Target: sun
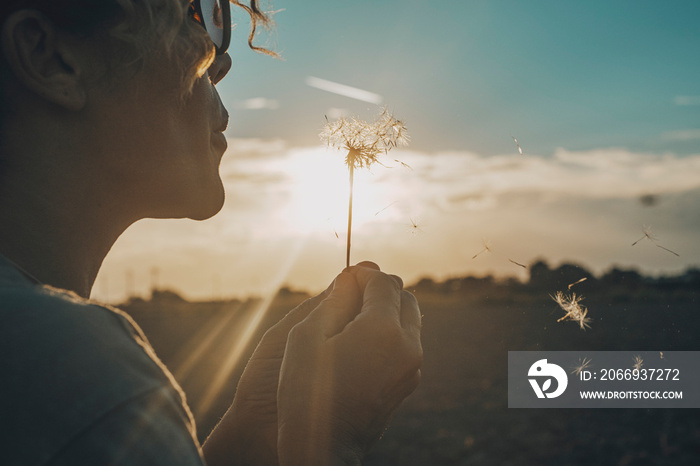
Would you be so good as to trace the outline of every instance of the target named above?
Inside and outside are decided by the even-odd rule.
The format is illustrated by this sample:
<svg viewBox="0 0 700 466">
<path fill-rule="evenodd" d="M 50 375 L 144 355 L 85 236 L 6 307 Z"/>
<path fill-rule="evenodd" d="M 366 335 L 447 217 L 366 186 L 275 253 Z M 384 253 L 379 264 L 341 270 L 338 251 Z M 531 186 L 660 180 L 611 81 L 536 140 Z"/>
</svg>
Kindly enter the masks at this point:
<svg viewBox="0 0 700 466">
<path fill-rule="evenodd" d="M 345 237 L 347 225 L 347 206 L 349 191 L 348 171 L 341 157 L 335 157 L 333 152 L 323 148 L 296 152 L 290 155 L 284 171 L 289 197 L 286 201 L 285 217 L 291 230 L 296 232 L 341 238 Z M 372 221 L 374 213 L 382 201 L 377 199 L 379 188 L 372 183 L 376 177 L 370 171 L 355 172 L 354 186 L 355 184 L 353 229 L 359 231 L 365 223 Z"/>
</svg>

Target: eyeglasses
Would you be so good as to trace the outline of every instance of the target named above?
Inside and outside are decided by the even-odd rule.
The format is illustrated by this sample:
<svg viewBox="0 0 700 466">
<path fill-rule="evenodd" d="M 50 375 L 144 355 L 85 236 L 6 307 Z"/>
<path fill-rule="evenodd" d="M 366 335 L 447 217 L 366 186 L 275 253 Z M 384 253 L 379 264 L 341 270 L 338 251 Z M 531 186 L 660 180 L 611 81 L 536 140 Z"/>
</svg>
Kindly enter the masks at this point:
<svg viewBox="0 0 700 466">
<path fill-rule="evenodd" d="M 202 26 L 208 33 L 215 46 L 217 55 L 225 53 L 229 45 L 231 29 L 231 21 L 229 0 L 191 0 L 188 9 L 188 16 Z"/>
</svg>

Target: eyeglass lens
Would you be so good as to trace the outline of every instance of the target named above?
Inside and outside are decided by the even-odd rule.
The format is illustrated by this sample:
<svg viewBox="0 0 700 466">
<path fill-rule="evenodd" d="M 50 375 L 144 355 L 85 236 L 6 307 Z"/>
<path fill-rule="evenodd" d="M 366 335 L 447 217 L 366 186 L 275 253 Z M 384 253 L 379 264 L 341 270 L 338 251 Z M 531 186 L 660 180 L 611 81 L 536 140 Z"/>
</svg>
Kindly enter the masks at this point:
<svg viewBox="0 0 700 466">
<path fill-rule="evenodd" d="M 218 48 L 223 46 L 224 38 L 224 15 L 221 4 L 221 1 L 229 1 L 227 0 L 201 0 L 201 6 L 202 14 L 205 28 L 209 34 L 212 40 Z"/>
</svg>

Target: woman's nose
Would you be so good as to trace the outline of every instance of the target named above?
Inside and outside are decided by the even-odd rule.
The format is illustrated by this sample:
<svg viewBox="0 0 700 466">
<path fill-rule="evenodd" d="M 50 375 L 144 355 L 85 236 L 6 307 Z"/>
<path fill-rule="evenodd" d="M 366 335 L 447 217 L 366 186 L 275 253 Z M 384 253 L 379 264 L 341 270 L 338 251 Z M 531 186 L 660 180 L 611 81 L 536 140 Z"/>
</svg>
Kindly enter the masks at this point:
<svg viewBox="0 0 700 466">
<path fill-rule="evenodd" d="M 219 55 L 217 55 L 215 59 L 208 69 L 208 73 L 212 82 L 216 84 L 223 79 L 230 69 L 232 65 L 232 61 L 230 56 L 226 53 Z"/>
</svg>

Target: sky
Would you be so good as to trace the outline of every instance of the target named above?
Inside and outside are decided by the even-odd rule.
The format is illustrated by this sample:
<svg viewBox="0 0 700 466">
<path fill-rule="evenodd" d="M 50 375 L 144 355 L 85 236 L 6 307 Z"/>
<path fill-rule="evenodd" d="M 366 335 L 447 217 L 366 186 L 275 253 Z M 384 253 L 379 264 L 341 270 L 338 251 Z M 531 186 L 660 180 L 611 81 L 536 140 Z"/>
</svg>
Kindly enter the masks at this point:
<svg viewBox="0 0 700 466">
<path fill-rule="evenodd" d="M 119 303 L 128 293 L 147 297 L 151 286 L 176 289 L 192 300 L 271 293 L 283 284 L 318 292 L 344 267 L 348 180 L 342 153 L 327 148 L 317 137 L 326 120 L 342 116 L 373 120 L 384 106 L 408 126 L 410 145 L 392 150 L 369 170 L 356 173 L 352 261 L 370 260 L 410 282 L 426 276 L 439 279 L 470 274 L 527 277 L 526 265 L 543 258 L 553 265 L 573 261 L 599 274 L 616 265 L 652 274 L 678 273 L 700 262 L 700 60 L 699 2 L 693 1 L 445 1 L 441 2 L 397 1 L 276 0 L 270 8 L 276 11 L 274 30 L 256 38 L 282 55 L 278 60 L 251 52 L 246 45 L 248 26 L 244 16 L 236 15 L 231 50 L 233 68 L 217 87 L 231 115 L 228 150 L 220 166 L 228 197 L 222 212 L 210 220 L 144 220 L 134 225 L 121 237 L 105 261 L 92 294 L 96 298 Z M 325 81 L 364 91 L 353 98 L 320 88 Z"/>
</svg>

